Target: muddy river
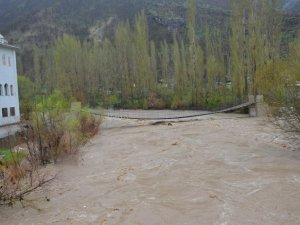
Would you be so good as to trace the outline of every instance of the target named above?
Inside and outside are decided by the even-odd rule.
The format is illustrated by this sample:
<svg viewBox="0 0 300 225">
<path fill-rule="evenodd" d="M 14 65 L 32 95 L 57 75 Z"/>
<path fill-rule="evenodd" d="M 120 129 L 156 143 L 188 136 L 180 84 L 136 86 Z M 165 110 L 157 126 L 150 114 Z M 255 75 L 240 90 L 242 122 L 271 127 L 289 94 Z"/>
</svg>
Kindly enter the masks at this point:
<svg viewBox="0 0 300 225">
<path fill-rule="evenodd" d="M 118 119 L 105 119 L 101 132 L 82 150 L 77 158 L 56 167 L 58 175 L 55 181 L 26 197 L 24 204 L 25 208 L 18 204 L 12 208 L 0 207 L 0 225 L 36 225 L 49 224 L 66 225 L 70 224 L 83 225 L 230 225 L 300 225 L 300 151 L 292 147 L 283 134 L 264 118 L 249 118 L 245 116 L 220 114 L 202 117 L 198 120 L 176 123 L 166 123 L 151 125 L 151 121 L 130 121 Z"/>
</svg>

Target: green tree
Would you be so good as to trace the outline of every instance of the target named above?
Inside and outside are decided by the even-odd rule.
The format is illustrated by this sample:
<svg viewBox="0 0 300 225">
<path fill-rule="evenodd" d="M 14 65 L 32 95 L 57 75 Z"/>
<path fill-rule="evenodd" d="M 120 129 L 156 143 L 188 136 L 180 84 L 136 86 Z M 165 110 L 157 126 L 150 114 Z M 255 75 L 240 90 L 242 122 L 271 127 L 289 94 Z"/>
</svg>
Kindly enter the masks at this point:
<svg viewBox="0 0 300 225">
<path fill-rule="evenodd" d="M 43 80 L 42 75 L 41 60 L 41 56 L 40 49 L 36 46 L 34 46 L 33 49 L 33 70 L 34 80 L 35 86 L 37 90 L 37 92 L 41 90 L 42 88 Z"/>
<path fill-rule="evenodd" d="M 195 0 L 188 0 L 187 20 L 188 38 L 189 43 L 188 54 L 188 61 L 187 63 L 188 67 L 187 71 L 188 71 L 190 83 L 189 85 L 191 89 L 192 93 L 192 103 L 194 106 L 198 106 L 202 104 L 203 100 L 203 94 L 204 90 L 203 85 L 203 51 L 199 43 L 198 35 L 197 37 L 196 32 L 196 20 L 197 6 Z"/>
<path fill-rule="evenodd" d="M 154 41 L 151 41 L 150 44 L 150 63 L 151 65 L 150 70 L 152 74 L 151 75 L 151 80 L 150 80 L 152 87 L 151 87 L 153 91 L 154 86 L 156 86 L 158 80 L 158 76 L 157 61 L 157 57 L 156 46 Z"/>
<path fill-rule="evenodd" d="M 27 77 L 23 76 L 18 76 L 18 84 L 19 92 L 20 106 L 20 110 L 21 114 L 23 114 L 24 119 L 29 119 L 29 116 L 32 110 L 35 93 L 34 83 Z"/>
<path fill-rule="evenodd" d="M 160 80 L 161 80 L 166 83 L 170 83 L 171 79 L 170 72 L 170 53 L 168 43 L 164 40 L 160 45 L 160 58 L 161 66 L 160 64 L 161 70 L 161 75 Z"/>
<path fill-rule="evenodd" d="M 127 23 L 123 23 L 117 27 L 115 34 L 115 39 L 117 63 L 118 72 L 117 72 L 120 79 L 120 87 L 117 89 L 121 90 L 122 95 L 122 102 L 127 105 L 131 91 L 130 67 L 130 53 L 131 43 L 130 26 L 128 21 Z"/>
<path fill-rule="evenodd" d="M 205 32 L 206 54 L 206 70 L 207 82 L 208 84 L 207 89 L 208 95 L 212 96 L 213 95 L 220 95 L 221 93 L 220 92 L 226 81 L 226 68 L 224 60 L 224 52 L 222 42 L 223 44 L 223 38 L 221 32 L 221 31 L 216 28 L 211 28 L 211 30 L 210 31 L 208 27 Z"/>
<path fill-rule="evenodd" d="M 144 12 L 142 11 L 136 18 L 134 28 L 133 39 L 135 46 L 135 54 L 136 70 L 137 80 L 136 87 L 138 91 L 138 97 L 141 98 L 145 98 L 153 87 L 153 86 L 151 74 L 150 68 L 151 69 L 149 52 L 149 44 L 148 29 L 147 20 Z"/>
<path fill-rule="evenodd" d="M 263 67 L 279 58 L 280 52 L 281 28 L 282 18 L 279 10 L 279 1 L 276 0 L 272 1 L 265 0 L 259 1 L 242 1 L 232 0 L 231 3 L 232 10 L 231 21 L 231 36 L 230 40 L 231 58 L 231 73 L 233 85 L 233 92 L 238 98 L 250 94 L 257 95 L 257 89 L 255 85 L 256 75 Z"/>
</svg>

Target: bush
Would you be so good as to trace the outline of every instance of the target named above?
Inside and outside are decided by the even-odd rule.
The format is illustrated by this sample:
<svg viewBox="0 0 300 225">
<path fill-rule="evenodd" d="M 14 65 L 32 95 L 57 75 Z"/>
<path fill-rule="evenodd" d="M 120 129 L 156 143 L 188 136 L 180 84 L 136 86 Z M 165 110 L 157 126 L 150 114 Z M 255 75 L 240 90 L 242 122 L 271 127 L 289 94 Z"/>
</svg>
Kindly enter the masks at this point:
<svg viewBox="0 0 300 225">
<path fill-rule="evenodd" d="M 18 161 L 18 162 L 22 160 L 26 155 L 25 153 L 19 152 L 12 152 L 11 150 L 7 149 L 0 149 L 0 156 L 3 156 L 0 159 L 0 164 L 8 164 L 12 162 L 14 160 Z"/>
<path fill-rule="evenodd" d="M 111 93 L 113 94 L 108 95 L 110 94 L 105 94 L 103 97 L 103 106 L 107 108 L 114 107 L 120 108 L 119 107 L 121 106 L 121 102 L 122 102 L 120 97 L 119 94 L 115 93 Z"/>
<path fill-rule="evenodd" d="M 162 99 L 158 98 L 156 94 L 155 93 L 151 93 L 147 99 L 144 104 L 144 109 L 160 109 L 158 110 L 164 109 L 166 108 L 166 104 L 165 103 Z"/>
<path fill-rule="evenodd" d="M 208 109 L 212 110 L 215 109 L 219 108 L 221 106 L 222 100 L 221 96 L 217 95 L 211 95 L 213 96 L 209 96 L 207 99 L 207 105 Z"/>
<path fill-rule="evenodd" d="M 164 84 L 158 84 L 157 89 L 157 98 L 161 99 L 164 103 L 165 104 L 165 108 L 171 108 L 172 103 L 174 96 L 173 90 L 169 87 Z"/>
<path fill-rule="evenodd" d="M 4 156 L 0 163 L 0 205 L 12 205 L 16 201 L 22 201 L 24 195 L 29 193 L 46 183 L 54 178 L 47 179 L 43 173 L 37 171 L 38 169 L 37 163 L 25 153 L 22 151 L 18 151 L 10 149 L 2 149 L 0 154 Z"/>
<path fill-rule="evenodd" d="M 290 57 L 288 61 L 279 61 L 274 64 L 267 65 L 258 74 L 257 79 L 257 85 L 259 93 L 263 94 L 264 98 L 271 108 L 271 112 L 276 123 L 283 129 L 289 132 L 300 132 L 300 103 L 299 94 L 300 90 L 297 84 L 300 80 L 300 76 L 299 71 L 294 71 L 294 67 L 289 64 L 296 59 Z M 300 38 L 299 40 L 298 46 L 300 46 Z M 298 54 L 300 53 L 300 47 Z"/>
<path fill-rule="evenodd" d="M 142 109 L 146 107 L 145 102 L 143 99 L 133 99 L 129 101 L 127 105 L 125 105 L 125 108 L 132 109 Z"/>
<path fill-rule="evenodd" d="M 35 90 L 34 83 L 28 78 L 24 76 L 18 76 L 18 82 L 20 101 L 20 111 L 23 117 L 28 120 L 31 112 L 33 108 L 33 104 L 32 100 L 33 100 L 35 94 L 34 91 Z"/>
<path fill-rule="evenodd" d="M 81 135 L 87 140 L 97 134 L 98 132 L 101 121 L 101 119 L 97 119 L 88 111 L 82 111 L 80 114 L 79 118 L 80 130 Z"/>
<path fill-rule="evenodd" d="M 53 179 L 53 178 L 48 179 L 38 171 L 40 164 L 44 165 L 48 163 L 55 162 L 62 157 L 69 154 L 73 154 L 93 136 L 98 132 L 99 127 L 101 120 L 96 118 L 88 111 L 82 111 L 79 103 L 72 104 L 72 110 L 70 111 L 69 103 L 60 92 L 56 92 L 45 98 L 38 98 L 28 121 L 21 132 L 27 147 L 28 155 L 22 152 L 15 152 L 11 150 L 4 149 L 0 150 L 0 155 L 4 155 L 0 163 L 0 204 L 13 204 L 13 201 L 22 200 L 24 195 L 32 191 Z"/>
<path fill-rule="evenodd" d="M 51 96 L 37 102 L 35 109 L 32 113 L 30 121 L 29 120 L 23 131 L 23 135 L 26 141 L 30 156 L 36 160 L 40 161 L 43 165 L 53 161 L 56 162 L 60 156 L 77 152 L 78 148 L 87 142 L 87 140 L 97 133 L 101 120 L 97 120 L 89 111 L 81 111 L 80 109 L 76 109 L 77 104 L 72 104 L 73 108 L 71 112 L 69 112 L 68 101 L 62 96 L 60 92 L 54 92 Z"/>
<path fill-rule="evenodd" d="M 171 108 L 174 109 L 190 109 L 192 105 L 192 92 L 191 90 L 187 90 L 183 95 L 184 96 L 174 96 L 172 100 Z"/>
<path fill-rule="evenodd" d="M 45 174 L 38 172 L 38 167 L 30 159 L 25 158 L 19 162 L 14 160 L 10 163 L 3 166 L 0 172 L 1 175 L 0 180 L 0 205 L 13 205 L 17 201 L 22 201 L 25 195 L 33 191 L 42 186 L 46 183 L 54 179 L 55 177 L 47 178 Z"/>
</svg>

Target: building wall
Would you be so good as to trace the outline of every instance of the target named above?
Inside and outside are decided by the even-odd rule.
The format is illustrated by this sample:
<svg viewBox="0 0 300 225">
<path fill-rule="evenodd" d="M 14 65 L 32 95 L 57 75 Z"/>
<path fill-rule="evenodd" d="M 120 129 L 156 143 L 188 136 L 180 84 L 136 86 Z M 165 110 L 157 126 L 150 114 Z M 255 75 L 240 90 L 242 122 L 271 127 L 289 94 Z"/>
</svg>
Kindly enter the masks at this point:
<svg viewBox="0 0 300 225">
<path fill-rule="evenodd" d="M 16 58 L 16 54 L 14 50 L 0 45 L 0 85 L 2 85 L 2 92 L 0 96 L 0 126 L 3 126 L 20 122 L 19 99 L 17 79 L 17 71 Z M 3 109 L 7 108 L 8 116 L 4 117 L 2 108 Z M 9 85 L 8 86 L 8 96 L 6 96 L 5 89 L 5 84 Z M 11 108 L 14 108 L 15 112 L 15 116 L 11 115 Z M 3 56 L 5 56 L 5 66 L 3 60 Z M 11 94 L 11 84 L 13 88 L 13 90 Z M 9 63 L 9 57 L 10 59 L 10 66 Z"/>
</svg>

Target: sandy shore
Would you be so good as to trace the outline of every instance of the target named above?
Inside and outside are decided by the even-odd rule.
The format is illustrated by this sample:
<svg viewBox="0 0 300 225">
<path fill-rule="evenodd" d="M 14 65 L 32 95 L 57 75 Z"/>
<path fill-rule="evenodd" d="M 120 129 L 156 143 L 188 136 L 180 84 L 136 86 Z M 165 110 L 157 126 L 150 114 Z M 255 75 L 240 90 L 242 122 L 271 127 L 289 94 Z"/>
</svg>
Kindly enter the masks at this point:
<svg viewBox="0 0 300 225">
<path fill-rule="evenodd" d="M 25 202 L 25 209 L 18 204 L 12 208 L 0 207 L 0 224 L 7 225 L 69 224 L 88 225 L 236 225 L 293 225 L 300 224 L 300 151 L 292 148 L 279 130 L 262 118 L 251 118 L 231 113 L 203 117 L 198 121 L 193 121 L 167 124 L 151 125 L 149 121 L 133 121 L 114 119 L 105 119 L 102 131 L 87 146 L 82 149 L 79 158 L 66 164 L 58 166 L 59 170 L 57 179 L 47 186 L 28 196 Z M 46 195 L 51 201 L 46 201 Z"/>
</svg>

